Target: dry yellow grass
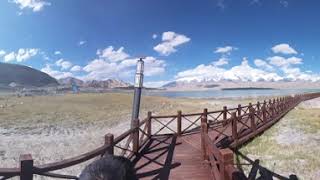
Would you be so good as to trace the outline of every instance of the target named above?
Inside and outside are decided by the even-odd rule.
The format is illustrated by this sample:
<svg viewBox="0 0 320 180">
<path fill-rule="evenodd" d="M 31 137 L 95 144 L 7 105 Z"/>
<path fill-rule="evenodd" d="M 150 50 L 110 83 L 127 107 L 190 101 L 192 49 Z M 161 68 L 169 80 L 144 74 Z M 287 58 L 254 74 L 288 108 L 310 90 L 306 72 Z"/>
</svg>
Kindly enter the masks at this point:
<svg viewBox="0 0 320 180">
<path fill-rule="evenodd" d="M 9 127 L 28 124 L 32 126 L 36 124 L 40 124 L 61 125 L 69 127 L 75 125 L 79 126 L 93 123 L 106 122 L 110 125 L 114 125 L 115 123 L 130 119 L 132 104 L 132 95 L 123 93 L 105 93 L 101 94 L 71 94 L 52 96 L 19 97 L 1 98 L 0 101 L 0 124 L 3 127 Z M 196 112 L 201 112 L 203 108 L 216 109 L 222 109 L 222 106 L 226 104 L 237 105 L 235 100 L 212 100 L 190 99 L 173 99 L 171 98 L 146 96 L 142 98 L 140 117 L 145 117 L 147 111 L 151 111 L 155 114 L 173 114 L 180 110 L 187 113 Z M 251 99 L 242 100 L 242 104 L 247 104 Z"/>
</svg>

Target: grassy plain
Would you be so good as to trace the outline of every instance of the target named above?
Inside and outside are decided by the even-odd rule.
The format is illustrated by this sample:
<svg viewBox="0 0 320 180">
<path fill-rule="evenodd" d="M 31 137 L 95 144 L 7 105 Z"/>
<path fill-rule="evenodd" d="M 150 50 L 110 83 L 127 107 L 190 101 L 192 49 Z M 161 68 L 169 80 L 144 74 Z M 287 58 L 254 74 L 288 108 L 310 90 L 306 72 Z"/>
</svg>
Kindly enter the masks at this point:
<svg viewBox="0 0 320 180">
<path fill-rule="evenodd" d="M 17 97 L 0 97 L 0 123 L 1 127 L 13 127 L 29 125 L 30 126 L 42 124 L 59 125 L 63 125 L 64 127 L 77 126 L 100 123 L 105 123 L 109 126 L 113 125 L 119 122 L 130 120 L 132 105 L 132 95 L 123 93 L 98 93 L 96 94 L 71 94 L 51 96 Z M 149 110 L 155 114 L 173 114 L 180 110 L 187 113 L 196 112 L 201 112 L 203 108 L 216 109 L 221 109 L 225 105 L 235 106 L 237 101 L 232 100 L 194 99 L 180 99 L 146 96 L 142 98 L 140 115 L 144 117 Z M 245 99 L 241 103 L 246 104 L 253 99 Z"/>
</svg>

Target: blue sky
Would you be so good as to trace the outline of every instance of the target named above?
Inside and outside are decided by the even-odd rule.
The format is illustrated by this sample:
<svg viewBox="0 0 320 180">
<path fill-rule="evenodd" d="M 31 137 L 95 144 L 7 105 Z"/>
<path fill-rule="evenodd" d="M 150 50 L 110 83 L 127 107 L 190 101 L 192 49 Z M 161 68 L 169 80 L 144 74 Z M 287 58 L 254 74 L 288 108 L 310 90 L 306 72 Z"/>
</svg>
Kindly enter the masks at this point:
<svg viewBox="0 0 320 180">
<path fill-rule="evenodd" d="M 228 80 L 251 81 L 306 80 L 315 81 L 320 80 L 320 53 L 318 49 L 320 40 L 320 28 L 319 13 L 320 2 L 311 0 L 217 0 L 197 1 L 187 0 L 181 1 L 163 0 L 159 1 L 141 0 L 136 1 L 126 0 L 33 0 L 2 0 L 0 4 L 0 61 L 28 65 L 43 71 L 57 78 L 72 76 L 84 79 L 99 79 L 116 78 L 133 82 L 134 66 L 137 57 L 146 56 L 146 83 L 153 86 L 158 85 L 174 80 L 188 81 L 193 80 Z"/>
</svg>

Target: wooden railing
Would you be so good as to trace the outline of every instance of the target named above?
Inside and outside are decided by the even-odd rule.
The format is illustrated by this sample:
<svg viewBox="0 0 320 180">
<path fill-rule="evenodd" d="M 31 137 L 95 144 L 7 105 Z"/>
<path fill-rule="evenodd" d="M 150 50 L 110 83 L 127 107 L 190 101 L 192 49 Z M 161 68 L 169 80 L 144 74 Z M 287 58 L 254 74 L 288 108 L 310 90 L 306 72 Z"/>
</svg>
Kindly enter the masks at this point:
<svg viewBox="0 0 320 180">
<path fill-rule="evenodd" d="M 302 101 L 314 98 L 319 97 L 320 93 L 313 93 L 315 94 L 299 95 L 292 97 L 290 96 L 266 101 L 261 105 L 259 102 L 253 105 L 249 104 L 248 106 L 235 109 L 229 109 L 225 108 L 222 112 L 223 116 L 222 120 L 217 120 L 215 117 L 215 122 L 213 123 L 208 122 L 208 114 L 204 113 L 203 112 L 201 124 L 201 145 L 204 156 L 204 160 L 208 160 L 212 171 L 212 179 L 217 180 L 228 180 L 237 179 L 237 175 L 241 174 L 242 178 L 246 176 L 240 173 L 233 165 L 233 151 L 229 148 L 237 148 L 267 129 L 284 116 L 289 111 Z M 217 133 L 209 135 L 208 132 L 210 130 L 216 131 Z M 226 118 L 226 114 L 231 114 L 232 117 Z M 217 116 L 221 116 L 219 112 Z"/>
<path fill-rule="evenodd" d="M 0 168 L 0 175 L 1 179 L 8 179 L 19 175 L 21 180 L 30 180 L 36 175 L 68 179 L 77 179 L 77 176 L 52 173 L 52 171 L 60 170 L 74 166 L 97 157 L 101 157 L 106 153 L 119 155 L 132 158 L 147 141 L 153 136 L 168 134 L 172 134 L 183 135 L 201 131 L 201 136 L 204 159 L 208 160 L 212 168 L 213 177 L 219 180 L 231 178 L 230 172 L 236 171 L 232 163 L 234 157 L 226 147 L 237 147 L 246 142 L 272 125 L 290 110 L 302 101 L 314 98 L 319 97 L 320 93 L 313 93 L 301 95 L 289 96 L 278 98 L 261 103 L 251 104 L 244 106 L 239 105 L 234 108 L 228 108 L 224 105 L 223 110 L 215 111 L 209 111 L 205 108 L 202 113 L 184 114 L 179 110 L 176 115 L 156 116 L 149 112 L 147 118 L 141 121 L 135 120 L 132 128 L 115 138 L 113 134 L 105 134 L 105 143 L 101 146 L 89 152 L 67 159 L 57 162 L 35 166 L 33 158 L 30 154 L 24 154 L 20 156 L 19 168 Z M 208 135 L 208 131 L 215 131 L 214 137 Z"/>
</svg>

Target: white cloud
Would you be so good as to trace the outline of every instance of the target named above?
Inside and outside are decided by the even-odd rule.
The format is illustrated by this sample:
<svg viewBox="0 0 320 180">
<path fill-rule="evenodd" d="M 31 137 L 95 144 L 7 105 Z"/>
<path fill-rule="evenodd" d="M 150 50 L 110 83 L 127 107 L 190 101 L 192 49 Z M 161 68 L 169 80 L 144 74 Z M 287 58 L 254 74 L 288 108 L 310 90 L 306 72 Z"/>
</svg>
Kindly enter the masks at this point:
<svg viewBox="0 0 320 180">
<path fill-rule="evenodd" d="M 78 72 L 82 70 L 82 67 L 78 65 L 73 66 L 70 70 L 72 72 Z"/>
<path fill-rule="evenodd" d="M 55 51 L 54 54 L 57 55 L 61 55 L 62 54 L 61 51 Z"/>
<path fill-rule="evenodd" d="M 280 0 L 280 4 L 284 7 L 285 7 L 285 8 L 289 6 L 289 2 L 285 0 Z"/>
<path fill-rule="evenodd" d="M 122 47 L 121 47 L 117 50 L 114 49 L 113 46 L 110 46 L 102 50 L 100 49 L 97 50 L 97 54 L 99 57 L 100 58 L 108 61 L 115 62 L 123 60 L 129 57 L 129 55 L 128 54 L 124 52 L 124 48 Z"/>
<path fill-rule="evenodd" d="M 153 34 L 152 37 L 154 39 L 158 38 L 157 37 L 157 34 Z"/>
<path fill-rule="evenodd" d="M 4 50 L 0 50 L 0 57 L 4 56 L 6 53 Z"/>
<path fill-rule="evenodd" d="M 272 66 L 265 61 L 260 59 L 256 59 L 255 58 L 254 63 L 257 67 L 270 71 L 273 71 L 274 69 Z"/>
<path fill-rule="evenodd" d="M 59 59 L 59 60 L 55 62 L 55 65 L 62 68 L 60 69 L 62 70 L 66 70 L 70 68 L 73 64 L 69 61 L 63 59 Z"/>
<path fill-rule="evenodd" d="M 248 61 L 245 57 L 241 64 L 230 69 L 226 69 L 216 66 L 212 64 L 206 65 L 202 64 L 192 69 L 189 69 L 178 73 L 175 77 L 176 81 L 185 81 L 189 82 L 194 81 L 200 82 L 205 81 L 223 81 L 223 80 L 256 82 L 259 81 L 279 81 L 284 80 L 295 81 L 299 80 L 316 82 L 314 81 L 320 81 L 320 74 L 309 71 L 303 71 L 298 67 L 292 67 L 301 64 L 303 60 L 300 58 L 295 57 L 285 58 L 278 56 L 267 58 L 270 64 L 266 61 L 259 59 L 255 59 L 254 64 L 259 68 L 254 68 L 250 66 Z M 275 65 L 274 67 L 269 64 Z"/>
<path fill-rule="evenodd" d="M 52 4 L 43 0 L 13 0 L 9 1 L 11 0 L 8 1 L 16 4 L 20 6 L 18 7 L 22 10 L 26 8 L 32 9 L 33 12 L 37 12 L 43 10 L 43 9 L 45 6 L 49 6 Z"/>
<path fill-rule="evenodd" d="M 88 74 L 85 79 L 97 79 L 102 80 L 112 78 L 128 78 L 134 75 L 137 61 L 137 59 L 125 59 L 119 62 L 112 62 L 101 59 L 95 59 L 92 61 L 82 69 L 88 73 Z M 165 70 L 166 65 L 164 61 L 163 60 L 159 60 L 153 57 L 146 57 L 144 60 L 145 64 L 144 69 L 145 67 L 144 75 L 147 76 L 152 76 L 161 74 L 166 71 Z"/>
<path fill-rule="evenodd" d="M 54 70 L 50 67 L 52 66 L 48 64 L 46 64 L 44 68 L 41 69 L 42 72 L 44 72 L 57 79 L 65 78 L 69 77 L 73 77 L 73 74 L 70 72 L 64 72 L 56 70 Z"/>
<path fill-rule="evenodd" d="M 232 67 L 225 75 L 228 79 L 232 80 L 249 81 L 257 82 L 258 81 L 277 81 L 282 79 L 278 74 L 274 73 L 267 72 L 263 70 L 254 68 L 250 66 L 247 59 L 245 58 L 244 58 L 241 64 L 242 65 Z M 227 74 L 230 76 L 226 76 Z"/>
<path fill-rule="evenodd" d="M 204 81 L 208 80 L 219 81 L 222 79 L 223 75 L 226 71 L 225 69 L 220 68 L 213 65 L 206 65 L 203 64 L 199 65 L 193 69 L 186 70 L 178 73 L 175 77 L 178 81 L 190 81 L 194 80 L 199 81 Z"/>
<path fill-rule="evenodd" d="M 271 64 L 279 67 L 293 65 L 302 64 L 302 59 L 300 58 L 294 57 L 286 58 L 279 56 L 275 56 L 271 57 L 267 58 L 267 59 L 270 63 Z"/>
<path fill-rule="evenodd" d="M 144 71 L 145 76 L 153 76 L 161 74 L 165 72 L 165 70 L 166 64 L 164 60 L 160 60 L 155 58 L 156 57 L 149 57 L 151 56 L 144 58 L 145 68 L 145 73 Z"/>
<path fill-rule="evenodd" d="M 303 80 L 304 81 L 313 81 L 311 82 L 319 81 L 320 79 L 320 74 L 316 74 L 311 72 L 305 71 L 307 72 L 303 72 L 299 69 L 301 68 L 294 67 L 296 68 L 288 67 L 282 67 L 281 69 L 284 73 L 284 78 L 291 81 Z"/>
<path fill-rule="evenodd" d="M 162 42 L 153 48 L 156 51 L 162 55 L 167 56 L 177 51 L 176 47 L 185 43 L 189 42 L 191 40 L 187 36 L 170 31 L 166 32 L 165 31 L 162 35 Z"/>
<path fill-rule="evenodd" d="M 224 57 L 222 57 L 217 61 L 212 62 L 213 65 L 216 66 L 221 66 L 225 65 L 229 63 L 229 59 Z"/>
<path fill-rule="evenodd" d="M 16 53 L 16 60 L 19 62 L 25 61 L 26 60 L 36 55 L 38 55 L 36 54 L 40 51 L 37 49 L 25 49 L 21 48 L 18 51 L 17 55 Z"/>
<path fill-rule="evenodd" d="M 87 41 L 79 41 L 78 45 L 81 46 L 87 43 L 85 42 Z"/>
<path fill-rule="evenodd" d="M 88 74 L 83 77 L 83 79 L 95 79 L 102 80 L 112 78 L 121 78 L 121 79 L 125 78 L 127 79 L 134 76 L 137 59 L 133 58 L 129 58 L 130 56 L 125 52 L 123 46 L 117 50 L 112 47 L 114 46 L 110 46 L 102 50 L 100 48 L 97 52 L 97 58 L 90 61 L 87 65 L 83 67 L 83 70 L 88 73 Z M 164 60 L 160 60 L 154 57 L 149 56 L 144 59 L 145 64 L 145 68 L 144 75 L 147 76 L 152 76 L 161 74 L 165 72 L 166 64 Z"/>
<path fill-rule="evenodd" d="M 229 54 L 233 51 L 238 49 L 238 48 L 230 46 L 226 46 L 224 47 L 217 47 L 215 51 L 213 52 L 218 53 L 225 54 Z"/>
<path fill-rule="evenodd" d="M 33 49 L 35 48 L 27 49 L 20 48 L 17 52 L 12 52 L 8 54 L 7 53 L 4 57 L 4 61 L 7 62 L 16 60 L 18 62 L 22 62 L 27 60 L 31 58 L 32 57 L 37 55 L 39 51 L 39 49 Z"/>
<path fill-rule="evenodd" d="M 10 53 L 5 55 L 4 57 L 4 61 L 7 62 L 14 61 L 15 59 L 15 53 L 13 52 Z"/>
<path fill-rule="evenodd" d="M 206 65 L 202 64 L 193 69 L 191 69 L 184 71 L 178 73 L 175 77 L 177 81 L 190 81 L 195 80 L 200 82 L 201 81 L 219 81 L 223 80 L 246 81 L 254 81 L 252 82 L 261 81 L 275 81 L 282 80 L 282 78 L 278 74 L 274 73 L 267 72 L 263 70 L 254 68 L 252 67 L 248 64 L 248 59 L 244 58 L 241 64 L 242 65 L 235 66 L 230 69 L 225 69 L 217 67 L 213 65 Z"/>
<path fill-rule="evenodd" d="M 288 44 L 283 43 L 281 44 L 275 45 L 275 46 L 271 48 L 274 53 L 290 54 L 297 54 L 297 51 Z"/>
</svg>

